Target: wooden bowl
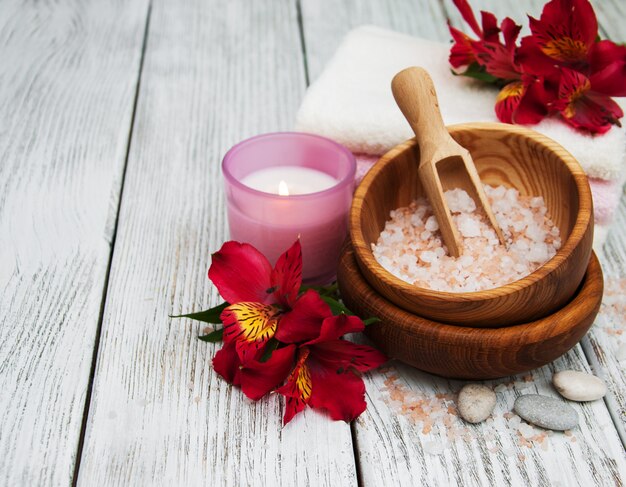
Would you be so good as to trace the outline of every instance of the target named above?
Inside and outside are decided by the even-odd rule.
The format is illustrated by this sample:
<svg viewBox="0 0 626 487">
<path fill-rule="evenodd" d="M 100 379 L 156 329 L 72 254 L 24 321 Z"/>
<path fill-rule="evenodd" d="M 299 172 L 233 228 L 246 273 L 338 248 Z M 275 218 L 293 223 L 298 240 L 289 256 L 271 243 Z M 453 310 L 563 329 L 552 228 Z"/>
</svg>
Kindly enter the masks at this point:
<svg viewBox="0 0 626 487">
<path fill-rule="evenodd" d="M 367 326 L 366 334 L 389 356 L 400 360 L 419 369 L 444 377 L 464 379 L 491 379 L 515 374 L 543 366 L 570 350 L 585 334 L 592 324 L 599 310 L 603 289 L 602 271 L 596 256 L 592 254 L 586 273 L 580 287 L 571 301 L 553 314 L 537 321 L 500 328 L 474 328 L 450 325 L 429 320 L 403 310 L 391 303 L 375 291 L 367 282 L 358 269 L 353 248 L 348 244 L 343 249 L 338 270 L 338 282 L 342 297 L 348 308 L 364 318 L 375 316 L 383 321 Z"/>
<path fill-rule="evenodd" d="M 373 256 L 371 245 L 376 242 L 392 210 L 406 206 L 423 194 L 418 175 L 419 148 L 414 139 L 406 141 L 383 156 L 366 175 L 356 191 L 350 215 L 350 234 L 358 264 L 366 280 L 382 295 L 401 308 L 434 320 L 474 327 L 497 327 L 526 322 L 545 316 L 560 308 L 573 296 L 582 280 L 591 254 L 593 235 L 592 198 L 586 175 L 575 159 L 556 142 L 534 131 L 518 126 L 490 123 L 474 123 L 448 127 L 452 137 L 470 151 L 482 181 L 487 184 L 514 187 L 523 195 L 543 196 L 550 216 L 560 230 L 563 244 L 555 256 L 534 272 L 520 280 L 494 289 L 469 293 L 442 292 L 418 287 L 400 280 L 382 267 Z"/>
</svg>

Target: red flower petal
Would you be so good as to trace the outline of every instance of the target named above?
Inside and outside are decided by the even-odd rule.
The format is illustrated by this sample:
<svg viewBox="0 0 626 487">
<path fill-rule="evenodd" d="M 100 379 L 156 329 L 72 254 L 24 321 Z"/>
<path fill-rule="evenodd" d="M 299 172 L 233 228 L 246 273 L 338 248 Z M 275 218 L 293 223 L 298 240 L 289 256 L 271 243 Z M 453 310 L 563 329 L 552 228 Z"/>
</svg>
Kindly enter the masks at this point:
<svg viewBox="0 0 626 487">
<path fill-rule="evenodd" d="M 513 122 L 519 124 L 537 124 L 551 113 L 551 104 L 557 97 L 556 92 L 557 86 L 552 86 L 552 82 L 542 78 L 536 78 L 530 77 L 524 79 L 525 90 L 513 114 Z"/>
<path fill-rule="evenodd" d="M 346 340 L 334 340 L 316 344 L 311 350 L 311 353 L 317 361 L 324 364 L 328 368 L 334 369 L 339 373 L 348 368 L 353 368 L 358 371 L 365 372 L 383 365 L 388 359 L 385 354 L 367 345 L 359 345 Z"/>
<path fill-rule="evenodd" d="M 305 363 L 309 355 L 309 349 L 306 347 L 301 347 L 298 353 L 298 357 L 296 366 L 291 373 L 286 383 L 276 391 L 286 397 L 285 411 L 283 421 L 284 424 L 289 423 L 294 416 L 305 408 L 308 403 L 311 396 L 312 386 L 310 372 Z"/>
<path fill-rule="evenodd" d="M 316 338 L 306 343 L 308 345 L 317 344 L 331 340 L 337 340 L 344 335 L 348 333 L 364 331 L 365 327 L 364 323 L 359 317 L 342 314 L 335 316 L 330 316 L 323 321 L 319 334 Z"/>
<path fill-rule="evenodd" d="M 275 297 L 280 304 L 286 307 L 291 307 L 297 298 L 302 281 L 302 254 L 300 241 L 296 240 L 294 244 L 284 253 L 280 256 L 271 275 L 271 282 Z"/>
<path fill-rule="evenodd" d="M 527 36 L 521 39 L 521 44 L 516 53 L 516 60 L 524 73 L 539 76 L 558 76 L 558 66 L 553 59 L 544 54 L 540 48 L 538 39 L 533 36 Z"/>
<path fill-rule="evenodd" d="M 240 368 L 241 362 L 236 352 L 234 343 L 227 343 L 216 353 L 212 361 L 214 370 L 228 382 L 236 385 L 240 385 Z"/>
<path fill-rule="evenodd" d="M 249 244 L 230 241 L 225 243 L 219 251 L 213 254 L 212 261 L 208 274 L 209 278 L 217 288 L 224 300 L 230 303 L 243 302 L 254 302 L 271 303 L 275 301 L 271 291 L 271 282 L 270 278 L 272 271 L 270 263 L 259 251 Z"/>
<path fill-rule="evenodd" d="M 497 24 L 497 20 L 494 14 L 490 12 L 485 11 L 481 11 L 481 16 L 483 32 L 483 35 L 481 36 L 482 40 L 489 42 L 499 42 L 499 36 L 500 30 Z"/>
<path fill-rule="evenodd" d="M 620 125 L 619 120 L 623 115 L 622 109 L 608 96 L 591 91 L 591 84 L 588 78 L 576 71 L 568 69 L 562 69 L 561 84 L 559 88 L 559 103 L 558 107 L 562 116 L 568 123 L 576 128 L 588 130 L 592 133 L 604 133 L 610 129 L 613 124 Z"/>
<path fill-rule="evenodd" d="M 253 360 L 242 365 L 240 371 L 240 376 L 241 388 L 245 395 L 253 400 L 258 400 L 283 382 L 290 372 L 293 366 L 295 355 L 295 345 L 289 345 L 282 348 L 276 349 L 268 360 L 264 362 Z"/>
<path fill-rule="evenodd" d="M 454 5 L 455 5 L 461 14 L 464 20 L 470 27 L 478 37 L 482 38 L 483 36 L 482 30 L 480 28 L 472 10 L 467 0 L 453 0 Z"/>
<path fill-rule="evenodd" d="M 313 290 L 308 290 L 296 301 L 291 311 L 282 315 L 275 335 L 278 340 L 284 343 L 293 343 L 311 340 L 319 336 L 324 319 L 332 315 L 330 308 L 321 298 L 317 292 Z"/>
<path fill-rule="evenodd" d="M 310 360 L 311 365 L 309 366 L 312 388 L 309 403 L 312 407 L 325 410 L 333 420 L 342 420 L 349 423 L 357 417 L 366 409 L 365 394 L 365 386 L 363 380 L 356 373 L 349 369 L 339 373 L 335 370 L 326 368 Z"/>
<path fill-rule="evenodd" d="M 451 26 L 449 26 L 449 30 L 455 42 L 451 48 L 449 59 L 450 64 L 455 68 L 459 68 L 468 66 L 477 61 L 471 40 L 467 35 Z"/>
<path fill-rule="evenodd" d="M 592 90 L 610 96 L 626 96 L 626 46 L 619 46 L 608 40 L 598 42 L 594 43 L 590 51 L 590 60 L 591 72 L 590 79 Z"/>
<path fill-rule="evenodd" d="M 518 80 L 521 76 L 521 71 L 514 58 L 514 53 L 502 44 L 495 42 L 474 42 L 473 45 L 479 63 L 484 66 L 487 72 L 495 77 L 507 80 Z"/>
<path fill-rule="evenodd" d="M 591 92 L 579 98 L 574 102 L 569 104 L 562 114 L 566 121 L 575 128 L 587 130 L 592 133 L 602 134 L 606 132 L 614 125 L 621 126 L 619 120 L 624 114 L 621 108 L 608 96 Z"/>
<path fill-rule="evenodd" d="M 513 52 L 515 50 L 517 38 L 521 30 L 521 25 L 517 25 L 511 18 L 507 17 L 502 22 L 500 28 L 503 34 L 505 45 L 509 51 Z"/>
<path fill-rule="evenodd" d="M 519 104 L 522 98 L 522 96 L 525 90 L 524 83 L 520 81 L 515 81 L 504 86 L 499 93 L 496 99 L 495 110 L 497 116 L 499 120 L 505 123 L 513 123 L 513 115 Z"/>
<path fill-rule="evenodd" d="M 224 325 L 224 331 L 223 338 L 225 343 L 235 343 L 237 352 L 242 362 L 247 362 L 256 356 L 258 352 L 275 333 L 278 321 L 279 309 L 274 306 L 253 302 L 240 302 L 229 306 L 221 313 L 220 318 Z"/>
<path fill-rule="evenodd" d="M 552 0 L 545 5 L 541 16 L 539 20 L 529 17 L 530 29 L 542 52 L 551 58 L 572 67 L 577 64 L 586 63 L 588 50 L 597 37 L 598 24 L 594 11 L 588 0 Z"/>
</svg>

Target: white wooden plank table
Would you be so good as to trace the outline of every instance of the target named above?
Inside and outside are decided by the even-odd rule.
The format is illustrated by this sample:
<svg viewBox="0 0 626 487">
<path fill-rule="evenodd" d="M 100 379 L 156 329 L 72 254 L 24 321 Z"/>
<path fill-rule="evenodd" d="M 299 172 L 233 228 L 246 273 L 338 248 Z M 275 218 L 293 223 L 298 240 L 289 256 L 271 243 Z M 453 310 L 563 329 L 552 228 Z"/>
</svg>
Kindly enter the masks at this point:
<svg viewBox="0 0 626 487">
<path fill-rule="evenodd" d="M 369 409 L 354 424 L 335 423 L 309 411 L 281 429 L 281 402 L 274 397 L 253 404 L 214 373 L 209 362 L 216 348 L 195 339 L 204 328 L 189 320 L 171 321 L 167 314 L 217 305 L 219 297 L 205 275 L 212 254 L 227 237 L 219 163 L 225 151 L 237 141 L 257 133 L 290 129 L 308 79 L 315 80 L 345 33 L 359 24 L 372 24 L 447 42 L 446 17 L 460 22 L 449 0 L 280 0 L 260 2 L 209 0 L 58 1 L 53 4 L 0 0 L 0 383 L 0 486 L 60 485 L 284 485 L 341 486 L 364 485 L 622 485 L 626 478 L 626 337 L 623 333 L 626 309 L 619 297 L 626 292 L 626 195 L 622 201 L 615 227 L 600 256 L 606 277 L 606 298 L 596 324 L 580 345 L 554 363 L 530 373 L 490 382 L 499 394 L 494 418 L 476 427 L 461 422 L 454 407 L 454 395 L 463 383 L 437 378 L 394 362 L 366 377 Z M 550 376 L 563 367 L 594 371 L 606 379 L 610 392 L 605 401 L 575 406 L 583 419 L 578 429 L 565 435 L 519 425 L 519 418 L 510 413 L 515 396 L 534 391 L 551 394 Z M 602 34 L 620 42 L 626 40 L 621 0 L 595 0 Z M 473 0 L 471 4 L 522 20 L 525 11 L 537 15 L 542 3 L 538 0 Z"/>
</svg>

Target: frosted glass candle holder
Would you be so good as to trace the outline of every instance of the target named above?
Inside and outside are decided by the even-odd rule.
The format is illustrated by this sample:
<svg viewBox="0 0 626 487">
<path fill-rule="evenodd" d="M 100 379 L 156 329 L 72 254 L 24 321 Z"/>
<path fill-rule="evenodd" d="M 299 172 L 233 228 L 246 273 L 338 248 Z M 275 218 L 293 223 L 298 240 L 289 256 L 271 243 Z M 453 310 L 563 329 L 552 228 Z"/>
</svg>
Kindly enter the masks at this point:
<svg viewBox="0 0 626 487">
<path fill-rule="evenodd" d="M 274 264 L 278 258 L 296 239 L 300 238 L 303 256 L 303 281 L 308 284 L 326 284 L 335 278 L 340 249 L 347 235 L 348 214 L 353 195 L 356 164 L 353 154 L 343 146 L 329 139 L 311 134 L 291 132 L 262 134 L 243 141 L 227 151 L 222 164 L 226 195 L 228 219 L 231 239 L 252 244 Z M 257 190 L 241 181 L 254 182 Z"/>
</svg>

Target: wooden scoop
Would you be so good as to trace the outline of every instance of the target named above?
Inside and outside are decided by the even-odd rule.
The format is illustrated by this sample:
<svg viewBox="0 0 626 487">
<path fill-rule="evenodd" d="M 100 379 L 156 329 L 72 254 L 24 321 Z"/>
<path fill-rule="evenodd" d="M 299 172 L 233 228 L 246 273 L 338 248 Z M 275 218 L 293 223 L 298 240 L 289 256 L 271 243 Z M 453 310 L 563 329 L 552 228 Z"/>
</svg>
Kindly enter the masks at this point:
<svg viewBox="0 0 626 487">
<path fill-rule="evenodd" d="M 459 233 L 453 223 L 450 210 L 444 196 L 444 190 L 459 188 L 463 189 L 473 198 L 477 205 L 482 207 L 502 244 L 505 240 L 486 197 L 478 174 L 471 156 L 468 151 L 452 139 L 443 123 L 433 82 L 429 75 L 423 68 L 411 67 L 400 72 L 392 79 L 392 92 L 398 105 L 414 132 L 420 149 L 419 177 L 432 207 L 444 241 L 451 256 L 458 257 L 462 251 Z"/>
</svg>

